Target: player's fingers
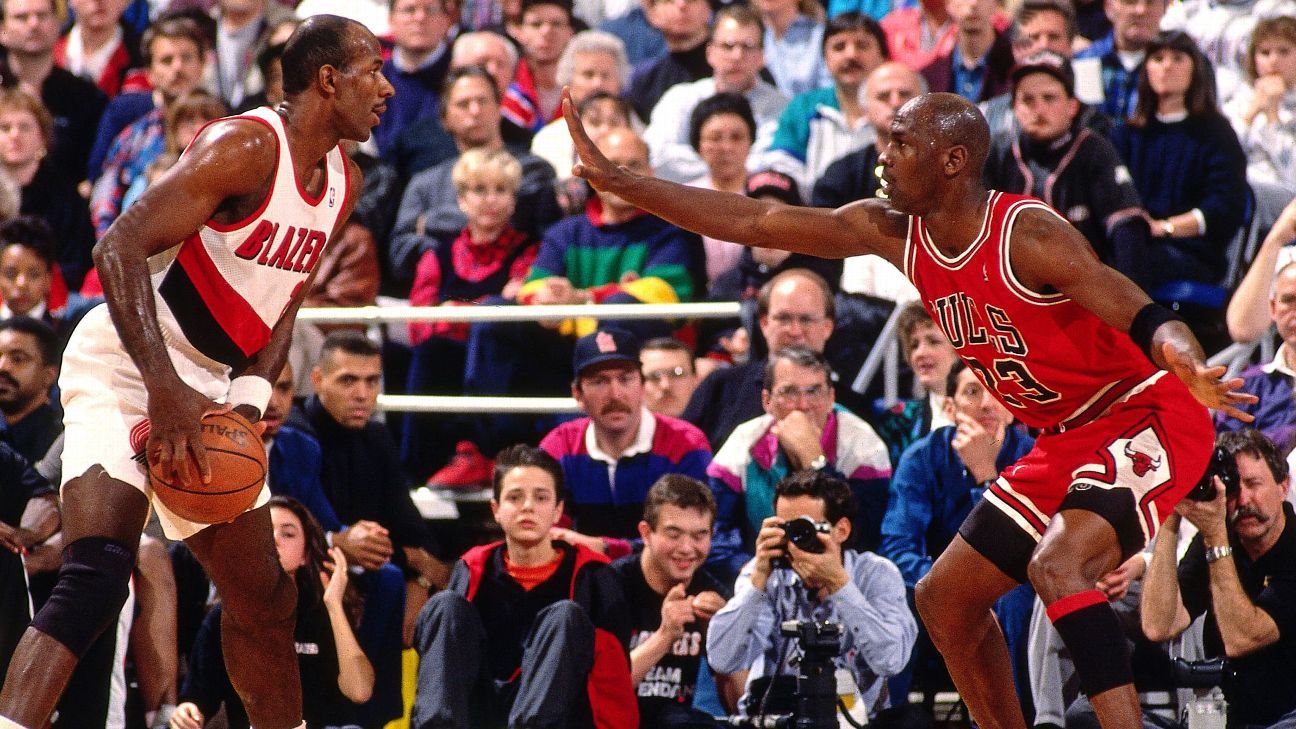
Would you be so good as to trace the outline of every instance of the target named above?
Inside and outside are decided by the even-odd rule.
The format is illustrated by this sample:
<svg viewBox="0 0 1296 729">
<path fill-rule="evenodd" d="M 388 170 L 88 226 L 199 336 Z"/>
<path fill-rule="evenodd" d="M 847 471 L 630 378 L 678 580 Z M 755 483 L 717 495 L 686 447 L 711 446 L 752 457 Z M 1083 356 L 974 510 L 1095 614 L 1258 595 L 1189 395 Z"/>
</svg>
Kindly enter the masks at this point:
<svg viewBox="0 0 1296 729">
<path fill-rule="evenodd" d="M 1246 423 L 1250 423 L 1255 421 L 1255 416 L 1230 405 L 1225 404 L 1216 409 L 1224 413 L 1228 416 L 1239 420 Z"/>
<path fill-rule="evenodd" d="M 193 468 L 193 473 L 197 475 L 203 484 L 211 484 L 211 471 L 206 449 L 199 438 L 189 439 L 187 444 L 188 450 L 188 458 L 182 460 L 186 461 L 186 466 L 191 461 Z"/>
</svg>

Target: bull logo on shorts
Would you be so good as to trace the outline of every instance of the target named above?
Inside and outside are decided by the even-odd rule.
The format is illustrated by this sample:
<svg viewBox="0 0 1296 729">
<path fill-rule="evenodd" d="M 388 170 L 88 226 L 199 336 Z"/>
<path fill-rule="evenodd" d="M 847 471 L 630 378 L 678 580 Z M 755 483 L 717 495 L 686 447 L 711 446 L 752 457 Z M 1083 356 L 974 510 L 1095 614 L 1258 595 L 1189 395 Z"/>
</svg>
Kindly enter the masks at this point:
<svg viewBox="0 0 1296 729">
<path fill-rule="evenodd" d="M 1135 475 L 1141 478 L 1147 475 L 1148 471 L 1159 469 L 1162 461 L 1161 456 L 1157 456 L 1155 459 L 1147 454 L 1135 449 L 1132 440 L 1125 443 L 1124 452 L 1126 456 L 1131 462 L 1133 471 Z"/>
</svg>

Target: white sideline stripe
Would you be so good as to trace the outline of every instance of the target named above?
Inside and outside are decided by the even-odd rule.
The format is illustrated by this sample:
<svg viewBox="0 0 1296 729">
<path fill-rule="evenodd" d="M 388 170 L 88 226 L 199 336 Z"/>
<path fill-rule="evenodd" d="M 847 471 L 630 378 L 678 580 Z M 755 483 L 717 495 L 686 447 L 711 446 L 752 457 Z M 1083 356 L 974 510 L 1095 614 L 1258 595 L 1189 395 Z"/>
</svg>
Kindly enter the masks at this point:
<svg viewBox="0 0 1296 729">
<path fill-rule="evenodd" d="M 302 308 L 298 314 L 298 320 L 320 323 L 427 321 L 462 322 L 485 321 L 559 321 L 571 318 L 586 317 L 602 319 L 725 318 L 739 317 L 741 308 L 738 302 L 664 304 L 531 305 L 527 306 L 390 306 L 319 308 Z"/>
</svg>

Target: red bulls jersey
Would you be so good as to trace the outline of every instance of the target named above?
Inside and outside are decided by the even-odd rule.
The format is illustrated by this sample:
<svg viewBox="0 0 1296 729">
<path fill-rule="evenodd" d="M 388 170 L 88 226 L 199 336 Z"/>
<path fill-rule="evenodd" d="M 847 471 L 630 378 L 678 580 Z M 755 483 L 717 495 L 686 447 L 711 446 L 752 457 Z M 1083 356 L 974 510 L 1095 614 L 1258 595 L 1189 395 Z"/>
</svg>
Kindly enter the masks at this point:
<svg viewBox="0 0 1296 729">
<path fill-rule="evenodd" d="M 1057 214 L 1035 198 L 992 191 L 985 218 L 977 238 L 956 258 L 948 258 L 935 247 L 920 217 L 910 216 L 904 255 L 905 273 L 918 289 L 925 307 L 978 378 L 1023 422 L 1033 427 L 1075 426 L 1088 422 L 1159 371 L 1127 336 L 1063 294 L 1032 292 L 1017 280 L 1010 266 L 1010 239 L 1017 215 L 1028 208 Z"/>
<path fill-rule="evenodd" d="M 224 226 L 211 219 L 178 245 L 149 259 L 159 323 L 170 341 L 183 340 L 214 361 L 239 368 L 268 343 L 272 329 L 321 257 L 327 239 L 345 208 L 349 184 L 346 159 L 337 146 L 325 156 L 324 182 L 315 197 L 310 195 L 296 175 L 280 115 L 266 106 L 237 117 L 263 123 L 274 132 L 277 143 L 277 160 L 271 189 L 257 211 L 243 220 Z"/>
</svg>

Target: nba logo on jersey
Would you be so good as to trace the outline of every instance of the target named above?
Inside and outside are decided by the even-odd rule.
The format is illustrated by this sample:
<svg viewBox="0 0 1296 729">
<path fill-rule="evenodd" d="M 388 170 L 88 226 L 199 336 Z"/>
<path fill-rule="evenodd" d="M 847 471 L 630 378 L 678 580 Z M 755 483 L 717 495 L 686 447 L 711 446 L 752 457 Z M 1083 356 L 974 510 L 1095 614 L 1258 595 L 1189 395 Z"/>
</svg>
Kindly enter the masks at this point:
<svg viewBox="0 0 1296 729">
<path fill-rule="evenodd" d="M 328 190 L 328 198 L 327 203 L 330 208 L 334 207 L 335 203 L 335 188 L 330 186 Z"/>
</svg>

